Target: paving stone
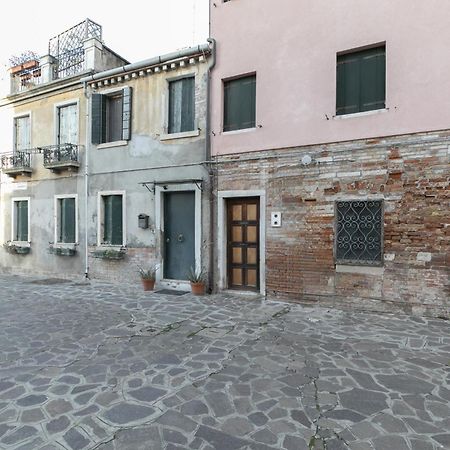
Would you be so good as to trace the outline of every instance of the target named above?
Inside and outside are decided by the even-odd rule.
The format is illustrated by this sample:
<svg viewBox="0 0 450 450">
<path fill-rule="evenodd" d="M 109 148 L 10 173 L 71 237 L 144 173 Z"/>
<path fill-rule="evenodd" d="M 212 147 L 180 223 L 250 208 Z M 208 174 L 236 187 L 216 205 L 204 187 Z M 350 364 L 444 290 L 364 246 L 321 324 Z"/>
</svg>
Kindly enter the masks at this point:
<svg viewBox="0 0 450 450">
<path fill-rule="evenodd" d="M 235 412 L 235 411 L 227 395 L 219 392 L 220 393 L 212 393 L 205 396 L 206 401 L 212 410 L 215 417 L 223 417 L 231 414 Z"/>
<path fill-rule="evenodd" d="M 163 450 L 164 448 L 159 431 L 156 426 L 146 426 L 143 427 L 121 430 L 116 433 L 115 446 L 117 450 L 121 449 L 126 450 L 128 449 L 133 450 Z"/>
<path fill-rule="evenodd" d="M 425 440 L 409 438 L 410 445 L 412 450 L 433 450 L 436 448 L 435 447 L 431 441 L 427 438 Z"/>
<path fill-rule="evenodd" d="M 346 409 L 334 409 L 334 410 L 326 412 L 324 415 L 325 417 L 330 418 L 336 420 L 340 420 L 349 421 L 353 423 L 357 423 L 365 419 L 365 416 L 362 415 L 350 410 Z"/>
<path fill-rule="evenodd" d="M 311 426 L 311 422 L 304 412 L 300 410 L 295 410 L 291 411 L 291 416 L 293 420 L 297 422 L 302 424 L 304 427 L 308 428 Z"/>
<path fill-rule="evenodd" d="M 247 445 L 248 441 L 243 440 L 217 430 L 201 425 L 197 431 L 195 436 L 202 439 L 212 445 L 215 450 L 235 450 L 240 449 Z"/>
<path fill-rule="evenodd" d="M 6 391 L 7 390 L 15 386 L 15 383 L 14 383 L 10 381 L 0 381 L 0 392 Z"/>
<path fill-rule="evenodd" d="M 45 419 L 46 419 L 46 417 L 42 411 L 42 410 L 38 408 L 37 408 L 32 409 L 23 411 L 22 415 L 21 416 L 21 421 L 24 423 L 36 423 L 40 422 Z"/>
<path fill-rule="evenodd" d="M 67 416 L 62 416 L 60 417 L 52 420 L 46 424 L 46 428 L 49 433 L 52 434 L 59 433 L 65 430 L 70 426 L 71 422 Z"/>
<path fill-rule="evenodd" d="M 450 433 L 446 433 L 448 434 L 441 434 L 433 435 L 432 438 L 440 444 L 444 446 L 444 448 L 450 448 Z"/>
<path fill-rule="evenodd" d="M 254 430 L 254 424 L 250 423 L 248 419 L 244 417 L 237 417 L 233 418 L 227 419 L 221 427 L 222 431 L 233 436 L 244 436 Z"/>
<path fill-rule="evenodd" d="M 208 414 L 209 410 L 205 403 L 199 400 L 191 400 L 181 406 L 180 411 L 183 415 L 188 415 L 190 416 L 195 415 L 199 415 Z"/>
<path fill-rule="evenodd" d="M 284 438 L 283 444 L 282 444 L 284 449 L 289 450 L 311 450 L 309 446 L 305 440 L 298 436 L 288 435 Z"/>
<path fill-rule="evenodd" d="M 156 422 L 162 425 L 173 427 L 184 431 L 190 433 L 196 428 L 197 424 L 192 420 L 182 414 L 175 411 L 168 411 L 165 413 L 156 420 Z"/>
<path fill-rule="evenodd" d="M 45 409 L 51 417 L 55 417 L 66 413 L 72 410 L 73 408 L 71 403 L 63 399 L 56 399 L 58 400 L 53 400 L 49 402 L 45 405 Z"/>
<path fill-rule="evenodd" d="M 249 416 L 249 420 L 254 424 L 258 426 L 262 426 L 266 424 L 268 420 L 268 418 L 264 413 L 260 412 L 257 412 L 250 415 Z"/>
<path fill-rule="evenodd" d="M 75 450 L 81 450 L 88 447 L 90 444 L 90 440 L 88 439 L 75 428 L 71 428 L 70 430 L 65 433 L 63 437 L 65 441 L 68 445 L 70 449 Z"/>
<path fill-rule="evenodd" d="M 153 402 L 163 396 L 167 393 L 167 391 L 149 386 L 147 386 L 128 392 L 129 395 L 139 401 L 144 402 Z"/>
<path fill-rule="evenodd" d="M 0 442 L 7 445 L 16 445 L 34 436 L 38 433 L 37 429 L 28 425 L 26 425 L 16 429 L 3 438 Z"/>
<path fill-rule="evenodd" d="M 329 450 L 348 450 L 348 448 L 349 448 L 345 442 L 339 439 L 332 439 L 326 441 L 326 449 Z"/>
<path fill-rule="evenodd" d="M 413 376 L 409 375 L 378 375 L 374 378 L 376 378 L 380 384 L 386 387 L 387 389 L 402 393 L 416 393 L 414 394 L 423 393 L 421 394 L 430 393 L 435 388 L 432 384 Z"/>
<path fill-rule="evenodd" d="M 375 449 L 382 449 L 387 448 L 385 449 L 405 450 L 409 450 L 409 447 L 406 441 L 402 437 L 398 436 L 382 436 L 372 440 Z"/>
<path fill-rule="evenodd" d="M 167 429 L 163 429 L 163 438 L 166 442 L 184 445 L 186 445 L 188 441 L 186 437 L 181 433 L 177 431 Z"/>
<path fill-rule="evenodd" d="M 15 428 L 17 427 L 13 425 L 4 424 L 0 424 L 0 438 L 4 435 L 9 432 Z"/>
<path fill-rule="evenodd" d="M 408 431 L 404 423 L 399 419 L 390 415 L 386 414 L 379 414 L 371 420 L 380 426 L 388 433 L 404 433 Z"/>
<path fill-rule="evenodd" d="M 405 422 L 413 429 L 415 433 L 420 434 L 432 434 L 441 432 L 442 430 L 429 423 L 421 421 L 417 419 L 411 418 L 405 418 Z"/>
<path fill-rule="evenodd" d="M 126 403 L 122 403 L 115 405 L 106 411 L 102 416 L 108 421 L 120 425 L 130 424 L 147 418 L 153 415 L 155 411 L 153 408 L 148 407 L 134 404 Z"/>
<path fill-rule="evenodd" d="M 341 402 L 344 407 L 366 415 L 370 415 L 383 410 L 387 408 L 386 397 L 384 394 L 376 392 L 368 391 L 356 388 L 355 388 L 350 391 L 338 394 Z"/>
</svg>

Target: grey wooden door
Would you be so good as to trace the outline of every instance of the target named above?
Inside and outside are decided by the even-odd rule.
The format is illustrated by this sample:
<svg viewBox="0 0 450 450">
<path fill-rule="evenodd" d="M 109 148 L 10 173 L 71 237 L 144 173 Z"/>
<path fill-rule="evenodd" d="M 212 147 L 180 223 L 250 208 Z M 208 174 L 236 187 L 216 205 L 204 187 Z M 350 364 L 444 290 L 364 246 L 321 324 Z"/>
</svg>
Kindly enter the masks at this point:
<svg viewBox="0 0 450 450">
<path fill-rule="evenodd" d="M 172 192 L 164 194 L 164 279 L 186 280 L 189 269 L 191 267 L 195 268 L 195 192 Z"/>
</svg>

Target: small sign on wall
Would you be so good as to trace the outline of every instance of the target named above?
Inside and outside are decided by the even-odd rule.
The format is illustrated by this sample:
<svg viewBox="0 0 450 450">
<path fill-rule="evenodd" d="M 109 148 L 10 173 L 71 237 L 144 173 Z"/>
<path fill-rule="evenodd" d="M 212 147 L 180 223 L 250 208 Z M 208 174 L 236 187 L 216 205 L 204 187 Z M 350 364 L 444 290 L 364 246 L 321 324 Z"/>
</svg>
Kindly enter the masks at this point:
<svg viewBox="0 0 450 450">
<path fill-rule="evenodd" d="M 281 227 L 282 220 L 281 217 L 281 212 L 272 212 L 271 215 L 271 226 L 274 227 Z"/>
</svg>

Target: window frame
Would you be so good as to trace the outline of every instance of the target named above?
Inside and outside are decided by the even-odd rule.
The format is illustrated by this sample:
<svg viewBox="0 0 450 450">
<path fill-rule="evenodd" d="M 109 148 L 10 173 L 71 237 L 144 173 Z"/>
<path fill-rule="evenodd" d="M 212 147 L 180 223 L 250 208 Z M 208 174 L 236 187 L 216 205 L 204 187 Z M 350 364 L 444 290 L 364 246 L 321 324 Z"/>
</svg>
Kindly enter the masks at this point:
<svg viewBox="0 0 450 450">
<path fill-rule="evenodd" d="M 26 150 L 32 148 L 32 111 L 23 111 L 25 112 L 18 113 L 13 115 L 13 150 L 14 152 Z M 20 119 L 25 117 L 28 117 L 29 123 L 28 138 L 29 146 L 27 149 L 19 150 L 17 148 L 17 130 L 16 123 L 17 119 Z"/>
<path fill-rule="evenodd" d="M 196 75 L 193 71 L 192 73 L 188 73 L 175 77 L 166 78 L 166 86 L 167 98 L 165 103 L 166 105 L 166 111 L 164 121 L 164 136 L 176 138 L 178 136 L 184 136 L 188 137 L 191 135 L 199 135 L 195 134 L 198 130 L 197 112 L 196 101 L 196 90 L 197 84 Z M 192 130 L 183 131 L 179 132 L 170 132 L 170 103 L 171 99 L 170 94 L 170 87 L 171 83 L 175 82 L 180 81 L 188 78 L 192 78 L 194 83 L 193 96 L 193 111 L 194 115 L 193 122 L 193 126 Z"/>
<path fill-rule="evenodd" d="M 58 246 L 73 245 L 79 245 L 79 226 L 78 222 L 79 218 L 78 209 L 78 194 L 62 194 L 60 195 L 55 195 L 54 198 L 54 245 Z M 60 216 L 60 200 L 71 198 L 75 199 L 75 242 L 65 243 L 58 240 L 61 225 L 58 220 Z"/>
<path fill-rule="evenodd" d="M 343 118 L 348 116 L 373 114 L 379 112 L 386 111 L 387 107 L 387 47 L 386 40 L 369 45 L 364 46 L 342 51 L 336 53 L 335 66 L 335 118 Z M 338 105 L 338 100 L 340 81 L 338 75 L 339 59 L 351 55 L 355 55 L 371 51 L 371 50 L 384 49 L 385 70 L 384 71 L 384 100 L 383 98 L 384 107 L 379 108 L 364 110 L 361 109 L 361 98 L 359 98 L 358 111 L 341 113 L 337 111 L 341 106 Z M 359 86 L 361 92 L 362 79 L 359 73 Z"/>
<path fill-rule="evenodd" d="M 117 248 L 121 248 L 127 246 L 126 238 L 127 234 L 126 223 L 127 223 L 126 216 L 126 190 L 112 190 L 110 191 L 99 191 L 97 198 L 97 246 L 111 248 L 109 247 Z M 103 197 L 113 196 L 112 195 L 122 195 L 122 244 L 116 244 L 116 245 L 104 243 L 102 238 L 104 234 L 104 204 Z"/>
<path fill-rule="evenodd" d="M 73 144 L 78 146 L 80 142 L 80 114 L 79 99 L 73 99 L 62 102 L 59 102 L 54 105 L 54 142 L 56 146 L 60 144 L 59 138 L 60 118 L 59 110 L 62 108 L 74 105 L 76 105 L 77 113 L 77 142 Z"/>
<path fill-rule="evenodd" d="M 257 110 L 258 112 L 257 103 L 257 72 L 255 71 L 235 76 L 222 79 L 222 120 L 221 129 L 223 134 L 228 134 L 251 131 L 257 129 Z M 225 112 L 226 90 L 226 85 L 227 83 L 246 78 L 251 78 L 249 77 L 254 77 L 255 81 L 255 86 L 254 107 L 255 111 L 254 116 L 254 125 L 251 127 L 239 128 L 231 130 L 225 130 L 225 123 L 226 117 Z"/>
<path fill-rule="evenodd" d="M 12 197 L 11 200 L 11 242 L 18 244 L 31 244 L 31 197 Z M 24 241 L 15 239 L 17 222 L 16 211 L 15 203 L 21 201 L 27 201 L 27 236 L 28 240 Z"/>
<path fill-rule="evenodd" d="M 373 198 L 358 198 L 353 197 L 349 198 L 345 198 L 334 200 L 334 236 L 333 253 L 335 266 L 350 266 L 373 267 L 384 267 L 384 232 L 385 224 L 384 220 L 385 216 L 385 202 L 384 198 L 377 197 Z M 347 258 L 349 259 L 338 259 L 337 255 L 338 235 L 338 226 L 339 222 L 338 213 L 338 203 L 342 202 L 381 202 L 380 212 L 381 216 L 380 223 L 380 260 L 364 260 Z"/>
</svg>

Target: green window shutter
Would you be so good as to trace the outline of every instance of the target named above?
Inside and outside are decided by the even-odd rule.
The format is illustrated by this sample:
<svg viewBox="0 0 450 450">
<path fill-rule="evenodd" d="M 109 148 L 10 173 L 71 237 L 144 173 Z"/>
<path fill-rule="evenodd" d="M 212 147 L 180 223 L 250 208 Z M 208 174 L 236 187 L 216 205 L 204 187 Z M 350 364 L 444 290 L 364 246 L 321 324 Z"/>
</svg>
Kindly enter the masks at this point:
<svg viewBox="0 0 450 450">
<path fill-rule="evenodd" d="M 195 108 L 195 81 L 194 77 L 191 77 L 180 80 L 182 81 L 182 103 L 181 126 L 181 132 L 190 131 L 194 130 Z"/>
<path fill-rule="evenodd" d="M 132 116 L 132 87 L 125 87 L 123 90 L 123 99 L 122 122 L 122 140 L 131 140 Z"/>
<path fill-rule="evenodd" d="M 103 243 L 107 244 L 111 244 L 112 216 L 111 200 L 112 196 L 104 196 L 103 199 L 104 212 L 103 225 Z"/>
<path fill-rule="evenodd" d="M 76 225 L 75 221 L 76 217 L 75 210 L 75 198 L 67 198 L 61 199 L 60 214 L 61 218 L 60 227 L 60 242 L 67 243 L 75 243 L 75 235 Z"/>
<path fill-rule="evenodd" d="M 224 131 L 231 131 L 241 129 L 254 127 L 256 114 L 256 76 L 251 76 L 225 82 L 224 87 Z"/>
<path fill-rule="evenodd" d="M 112 225 L 111 230 L 111 245 L 123 245 L 123 226 L 122 203 L 122 195 L 115 195 L 111 197 L 111 211 L 112 209 L 111 218 Z"/>
<path fill-rule="evenodd" d="M 361 111 L 367 111 L 385 108 L 385 47 L 375 49 L 365 52 L 361 59 Z"/>
<path fill-rule="evenodd" d="M 358 55 L 354 54 L 347 55 L 344 55 L 338 58 L 337 69 L 337 105 L 336 114 L 339 115 L 355 113 L 360 111 L 360 59 Z"/>
<path fill-rule="evenodd" d="M 91 126 L 91 142 L 94 144 L 99 144 L 105 142 L 106 136 L 106 96 L 99 94 L 92 94 Z"/>
<path fill-rule="evenodd" d="M 25 201 L 18 201 L 14 204 L 16 204 L 16 224 L 15 239 L 18 241 L 28 241 L 28 201 L 24 200 Z"/>
</svg>

